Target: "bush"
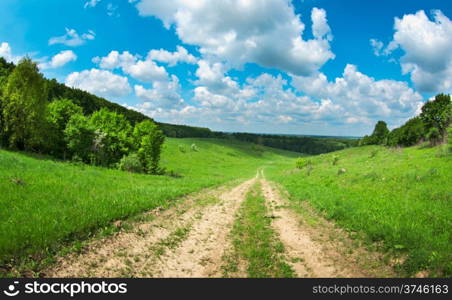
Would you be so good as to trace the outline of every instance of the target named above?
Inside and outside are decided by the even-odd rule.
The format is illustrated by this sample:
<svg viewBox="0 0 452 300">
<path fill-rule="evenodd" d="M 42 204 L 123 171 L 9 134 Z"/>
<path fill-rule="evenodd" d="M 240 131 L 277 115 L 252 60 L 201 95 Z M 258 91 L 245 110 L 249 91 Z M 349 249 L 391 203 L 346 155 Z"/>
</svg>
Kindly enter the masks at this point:
<svg viewBox="0 0 452 300">
<path fill-rule="evenodd" d="M 198 152 L 199 150 L 197 146 L 195 145 L 197 144 L 192 144 L 191 147 L 191 151 Z"/>
<path fill-rule="evenodd" d="M 187 150 L 186 149 L 183 145 L 178 145 L 178 148 L 181 153 L 186 153 Z"/>
<path fill-rule="evenodd" d="M 339 161 L 339 156 L 335 155 L 333 155 L 332 165 L 337 165 Z"/>
<path fill-rule="evenodd" d="M 441 139 L 441 135 L 439 129 L 435 127 L 431 127 L 427 135 L 427 137 L 430 142 L 431 146 L 435 146 L 439 143 Z"/>
<path fill-rule="evenodd" d="M 106 109 L 102 109 L 92 114 L 89 120 L 90 125 L 96 130 L 96 147 L 94 147 L 94 164 L 105 166 L 110 166 L 116 163 L 125 155 L 129 154 L 132 149 L 132 140 L 131 138 L 132 128 L 130 124 L 124 116 L 115 112 L 112 112 Z"/>
<path fill-rule="evenodd" d="M 159 166 L 161 151 L 165 138 L 162 131 L 158 128 L 156 124 L 151 121 L 147 120 L 137 124 L 133 131 L 134 146 L 137 151 L 140 160 L 146 172 L 152 174 L 159 174 L 163 172 L 163 171 Z"/>
<path fill-rule="evenodd" d="M 144 172 L 144 168 L 137 154 L 133 153 L 126 156 L 122 156 L 124 157 L 119 161 L 118 165 L 118 169 L 129 172 L 136 173 L 142 173 Z"/>
<path fill-rule="evenodd" d="M 312 165 L 312 164 L 311 160 L 303 158 L 298 158 L 295 163 L 296 164 L 296 168 L 301 169 L 308 166 Z"/>
<path fill-rule="evenodd" d="M 73 158 L 84 161 L 86 163 L 90 163 L 92 152 L 93 143 L 95 136 L 95 132 L 89 123 L 87 118 L 81 114 L 74 114 L 69 120 L 64 131 L 64 137 L 68 148 L 71 153 Z"/>
</svg>

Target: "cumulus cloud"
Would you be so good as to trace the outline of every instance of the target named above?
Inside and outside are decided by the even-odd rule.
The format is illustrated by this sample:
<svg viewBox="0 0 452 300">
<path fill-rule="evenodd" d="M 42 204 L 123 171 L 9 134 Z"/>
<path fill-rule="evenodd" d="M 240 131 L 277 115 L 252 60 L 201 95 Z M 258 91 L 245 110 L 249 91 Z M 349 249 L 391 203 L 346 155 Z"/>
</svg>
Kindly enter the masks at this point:
<svg viewBox="0 0 452 300">
<path fill-rule="evenodd" d="M 20 60 L 20 58 L 22 57 L 13 55 L 11 47 L 8 42 L 2 42 L 0 45 L 0 57 L 3 57 L 6 61 L 16 63 Z"/>
<path fill-rule="evenodd" d="M 39 68 L 42 69 L 52 69 L 61 67 L 72 61 L 76 61 L 77 60 L 77 56 L 74 52 L 70 50 L 65 50 L 67 51 L 62 51 L 54 56 L 52 58 L 49 62 L 46 62 L 39 64 Z"/>
<path fill-rule="evenodd" d="M 174 26 L 178 36 L 184 43 L 199 46 L 201 54 L 205 56 L 215 56 L 235 66 L 240 66 L 247 62 L 256 63 L 264 67 L 275 68 L 298 75 L 309 75 L 316 71 L 331 58 L 335 55 L 331 52 L 329 42 L 332 38 L 331 32 L 326 20 L 326 13 L 323 9 L 313 8 L 311 17 L 314 39 L 304 40 L 302 37 L 305 27 L 299 16 L 295 14 L 293 4 L 288 0 L 268 0 L 250 1 L 242 0 L 220 1 L 192 1 L 140 0 L 136 6 L 141 16 L 153 16 L 161 19 L 167 29 Z"/>
<path fill-rule="evenodd" d="M 151 89 L 146 89 L 140 85 L 135 85 L 134 89 L 136 95 L 144 102 L 140 105 L 149 109 L 158 109 L 156 108 L 167 109 L 176 107 L 180 107 L 184 102 L 180 95 L 181 87 L 178 78 L 173 74 L 170 79 L 163 81 L 159 81 L 153 82 Z"/>
<path fill-rule="evenodd" d="M 62 35 L 63 36 L 54 37 L 50 38 L 48 42 L 49 45 L 60 44 L 65 44 L 63 45 L 74 47 L 79 46 L 85 44 L 87 40 L 94 40 L 95 38 L 95 32 L 91 30 L 90 30 L 86 33 L 82 34 L 81 36 L 73 29 L 66 28 L 66 34 Z"/>
<path fill-rule="evenodd" d="M 168 51 L 163 49 L 157 50 L 151 50 L 148 55 L 149 59 L 164 63 L 166 63 L 170 66 L 174 66 L 181 62 L 192 64 L 196 64 L 197 60 L 193 55 L 189 54 L 187 50 L 181 46 L 177 46 L 177 51 L 173 52 Z"/>
<path fill-rule="evenodd" d="M 433 20 L 429 19 L 425 12 L 422 10 L 414 14 L 410 14 L 404 15 L 401 19 L 396 17 L 394 26 L 395 32 L 392 40 L 384 50 L 384 54 L 388 55 L 398 48 L 402 50 L 404 53 L 400 60 L 403 74 L 410 74 L 412 81 L 419 90 L 423 92 L 452 92 L 452 21 L 439 10 L 432 11 Z"/>
<path fill-rule="evenodd" d="M 98 63 L 101 68 L 108 69 L 112 69 L 121 68 L 123 72 L 142 82 L 149 82 L 165 80 L 168 78 L 168 74 L 166 70 L 163 66 L 158 66 L 155 61 L 154 61 L 148 57 L 148 58 L 144 60 L 140 60 L 139 56 L 130 54 L 127 50 L 122 53 L 117 52 L 119 51 L 112 51 L 105 57 L 97 57 L 93 58 L 93 62 Z"/>
<path fill-rule="evenodd" d="M 396 125 L 414 115 L 418 107 L 422 102 L 422 96 L 409 87 L 406 82 L 391 80 L 376 80 L 358 71 L 356 66 L 348 64 L 345 68 L 342 77 L 336 79 L 332 82 L 328 81 L 327 77 L 322 73 L 308 77 L 293 77 L 293 84 L 299 91 L 303 92 L 307 95 L 319 99 L 329 99 L 344 108 L 344 113 L 342 117 L 345 118 L 347 123 L 365 122 L 371 123 L 379 119 L 384 119 Z"/>
<path fill-rule="evenodd" d="M 67 86 L 78 88 L 95 94 L 99 96 L 116 98 L 127 95 L 132 91 L 127 78 L 117 75 L 105 70 L 92 69 L 90 70 L 85 70 L 81 72 L 75 72 L 68 75 L 65 82 Z"/>
</svg>

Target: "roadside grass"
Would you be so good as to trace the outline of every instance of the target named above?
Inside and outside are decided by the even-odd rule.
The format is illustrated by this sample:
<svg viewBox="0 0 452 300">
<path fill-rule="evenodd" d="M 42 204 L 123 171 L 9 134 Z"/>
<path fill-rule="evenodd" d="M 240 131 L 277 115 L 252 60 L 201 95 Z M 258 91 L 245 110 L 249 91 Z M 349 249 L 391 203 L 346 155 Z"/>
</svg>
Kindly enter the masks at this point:
<svg viewBox="0 0 452 300">
<path fill-rule="evenodd" d="M 295 159 L 266 168 L 266 173 L 270 179 L 279 183 L 289 192 L 292 205 L 302 207 L 302 201 L 308 201 L 327 218 L 333 220 L 352 234 L 364 235 L 369 246 L 379 245 L 379 250 L 385 251 L 389 257 L 398 257 L 395 263 L 400 276 L 414 276 L 421 271 L 427 271 L 430 276 L 452 276 L 452 155 L 438 155 L 438 149 L 426 147 L 422 146 L 399 149 L 389 149 L 378 146 L 370 146 L 348 149 L 328 154 L 310 157 L 311 169 L 295 170 Z"/>
<path fill-rule="evenodd" d="M 162 166 L 179 176 L 156 176 L 128 173 L 122 171 L 66 162 L 62 162 L 39 156 L 0 150 L 0 239 L 0 277 L 8 275 L 11 270 L 19 265 L 24 265 L 33 272 L 52 261 L 52 255 L 68 245 L 72 248 L 86 239 L 103 230 L 107 233 L 116 230 L 110 224 L 115 220 L 133 217 L 141 212 L 160 207 L 164 209 L 173 204 L 177 198 L 204 188 L 216 186 L 234 180 L 242 180 L 252 177 L 259 166 L 280 162 L 296 154 L 266 147 L 255 151 L 252 144 L 234 141 L 201 139 L 167 139 L 162 156 Z M 188 151 L 182 153 L 178 146 L 187 147 Z M 190 150 L 193 143 L 197 146 L 195 151 Z"/>
<path fill-rule="evenodd" d="M 248 193 L 246 199 L 239 212 L 239 215 L 234 224 L 231 234 L 234 249 L 224 259 L 226 264 L 223 268 L 224 274 L 227 278 L 230 273 L 237 272 L 237 261 L 246 261 L 248 277 L 255 278 L 279 278 L 294 277 L 294 272 L 290 266 L 283 260 L 284 247 L 277 237 L 271 226 L 271 218 L 268 217 L 268 211 L 265 205 L 265 200 L 262 194 L 260 183 L 256 183 Z"/>
</svg>

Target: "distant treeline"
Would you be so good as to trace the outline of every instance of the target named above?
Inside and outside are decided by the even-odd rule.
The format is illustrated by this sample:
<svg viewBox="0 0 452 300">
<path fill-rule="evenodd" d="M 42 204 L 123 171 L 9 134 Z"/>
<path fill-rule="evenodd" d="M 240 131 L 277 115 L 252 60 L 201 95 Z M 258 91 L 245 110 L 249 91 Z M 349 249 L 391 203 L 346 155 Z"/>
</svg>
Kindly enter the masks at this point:
<svg viewBox="0 0 452 300">
<path fill-rule="evenodd" d="M 155 122 L 167 137 L 184 138 L 233 138 L 239 140 L 275 148 L 292 151 L 310 154 L 319 154 L 343 149 L 357 144 L 356 140 L 344 138 L 334 138 L 294 136 L 274 135 L 242 133 L 232 133 L 216 132 L 206 128 L 183 125 L 179 125 Z M 123 115 L 128 122 L 133 126 L 146 120 L 154 121 L 149 117 L 137 111 L 126 108 L 118 104 L 114 103 L 85 91 L 76 88 L 72 88 L 58 82 L 54 79 L 49 79 L 43 78 L 45 88 L 45 97 L 48 103 L 52 102 L 59 99 L 68 99 L 83 110 L 83 115 L 90 115 L 102 109 L 106 109 L 111 112 Z M 14 70 L 16 66 L 0 57 L 0 94 L 1 92 L 1 87 L 4 86 L 8 77 Z"/>
<path fill-rule="evenodd" d="M 354 139 L 342 138 L 319 138 L 299 136 L 270 135 L 264 134 L 237 133 L 230 134 L 223 134 L 227 137 L 230 136 L 236 139 L 261 145 L 285 150 L 310 154 L 320 154 L 339 150 L 350 147 L 357 146 L 358 141 Z"/>
</svg>

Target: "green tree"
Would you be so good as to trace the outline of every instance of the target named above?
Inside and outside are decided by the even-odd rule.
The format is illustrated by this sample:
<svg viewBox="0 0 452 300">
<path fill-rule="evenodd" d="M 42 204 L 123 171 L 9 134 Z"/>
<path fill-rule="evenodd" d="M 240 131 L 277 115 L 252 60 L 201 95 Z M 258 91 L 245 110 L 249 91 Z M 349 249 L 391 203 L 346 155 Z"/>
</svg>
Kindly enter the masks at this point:
<svg viewBox="0 0 452 300">
<path fill-rule="evenodd" d="M 65 140 L 65 136 L 64 132 L 69 121 L 72 115 L 83 114 L 83 111 L 81 107 L 75 104 L 69 99 L 59 99 L 53 101 L 47 106 L 47 110 L 46 119 L 49 124 L 48 141 L 49 152 L 54 155 L 65 158 L 67 150 L 67 144 Z"/>
<path fill-rule="evenodd" d="M 94 163 L 99 165 L 110 166 L 117 162 L 125 155 L 130 153 L 132 146 L 132 138 L 131 140 L 132 127 L 125 117 L 121 114 L 115 113 L 104 108 L 92 114 L 89 121 L 91 125 L 95 130 L 96 135 L 94 141 Z"/>
<path fill-rule="evenodd" d="M 374 144 L 385 144 L 389 133 L 386 122 L 382 121 L 378 121 L 371 136 L 372 142 Z"/>
<path fill-rule="evenodd" d="M 88 118 L 81 114 L 76 114 L 71 116 L 68 122 L 64 131 L 64 137 L 67 144 L 67 147 L 71 153 L 74 160 L 80 160 L 86 163 L 90 163 L 92 158 L 92 151 L 93 143 L 95 135 L 95 130 L 90 124 Z"/>
<path fill-rule="evenodd" d="M 133 131 L 134 145 L 137 151 L 139 158 L 147 173 L 154 174 L 160 173 L 161 169 L 159 168 L 159 164 L 162 146 L 165 138 L 163 132 L 159 129 L 155 123 L 149 120 L 147 120 L 140 123 L 136 124 Z"/>
<path fill-rule="evenodd" d="M 2 93 L 2 113 L 3 131 L 6 136 L 8 146 L 22 150 L 40 150 L 44 142 L 45 130 L 45 110 L 47 97 L 45 80 L 39 72 L 37 65 L 30 58 L 23 58 L 9 76 Z"/>
<path fill-rule="evenodd" d="M 440 139 L 445 140 L 447 133 L 447 129 L 452 120 L 452 107 L 450 95 L 442 94 L 438 94 L 433 101 L 429 101 L 424 104 L 422 108 L 422 112 L 420 115 L 420 117 L 424 123 L 429 133 L 432 132 L 437 132 L 435 131 L 431 131 L 432 128 L 435 128 L 439 131 Z"/>
</svg>

